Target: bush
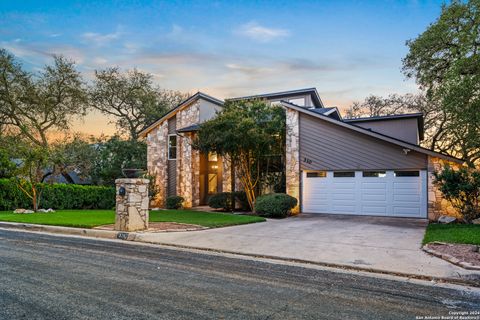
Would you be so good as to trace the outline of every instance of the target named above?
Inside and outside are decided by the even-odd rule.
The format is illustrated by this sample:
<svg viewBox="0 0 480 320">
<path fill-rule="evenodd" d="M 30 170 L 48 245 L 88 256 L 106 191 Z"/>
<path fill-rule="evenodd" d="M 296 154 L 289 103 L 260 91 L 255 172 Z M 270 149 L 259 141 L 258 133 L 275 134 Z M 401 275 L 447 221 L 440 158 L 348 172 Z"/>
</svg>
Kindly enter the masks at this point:
<svg viewBox="0 0 480 320">
<path fill-rule="evenodd" d="M 178 209 L 182 208 L 182 205 L 184 201 L 184 198 L 180 196 L 171 196 L 166 199 L 166 208 L 169 209 Z"/>
<path fill-rule="evenodd" d="M 257 197 L 255 204 L 255 212 L 262 216 L 278 218 L 284 218 L 289 214 L 291 209 L 297 205 L 297 199 L 286 194 L 280 193 L 274 193 Z"/>
<path fill-rule="evenodd" d="M 437 184 L 445 199 L 451 202 L 454 207 L 457 208 L 467 222 L 470 222 L 475 219 L 480 217 L 480 171 L 463 167 L 457 170 L 450 168 L 447 164 L 442 171 L 434 173 L 435 177 L 435 184 Z"/>
<path fill-rule="evenodd" d="M 116 192 L 114 187 L 98 186 L 90 186 L 70 184 L 39 184 L 38 189 L 41 193 L 39 207 L 42 208 L 52 208 L 57 210 L 66 209 L 110 209 L 115 206 L 115 202 Z M 17 208 L 31 208 L 32 202 L 18 187 L 15 179 L 0 179 L 0 210 L 13 210 Z"/>
<path fill-rule="evenodd" d="M 231 192 L 222 192 L 213 195 L 209 198 L 208 205 L 212 208 L 218 209 L 222 209 L 225 211 L 230 211 L 235 208 L 235 205 L 232 205 L 231 200 Z M 248 211 L 250 210 L 245 192 L 241 191 L 237 191 L 239 192 L 234 192 L 234 198 L 236 203 L 237 201 L 240 205 L 240 209 L 244 211 Z"/>
<path fill-rule="evenodd" d="M 222 209 L 226 211 L 232 211 L 231 194 L 230 192 L 220 192 L 222 193 L 217 193 L 211 196 L 208 201 L 208 205 L 212 208 L 218 209 Z"/>
</svg>

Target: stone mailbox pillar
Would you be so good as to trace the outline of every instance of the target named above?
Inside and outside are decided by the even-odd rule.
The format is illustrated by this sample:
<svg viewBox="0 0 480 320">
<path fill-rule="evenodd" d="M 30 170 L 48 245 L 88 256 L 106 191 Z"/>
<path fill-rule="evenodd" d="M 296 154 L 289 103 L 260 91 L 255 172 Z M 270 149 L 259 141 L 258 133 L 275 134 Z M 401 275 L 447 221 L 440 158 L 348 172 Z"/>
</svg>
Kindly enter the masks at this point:
<svg viewBox="0 0 480 320">
<path fill-rule="evenodd" d="M 114 229 L 120 231 L 136 231 L 148 229 L 149 213 L 149 205 L 148 190 L 149 180 L 147 179 L 133 178 L 125 178 L 115 180 L 116 186 L 116 212 L 115 225 Z"/>
</svg>

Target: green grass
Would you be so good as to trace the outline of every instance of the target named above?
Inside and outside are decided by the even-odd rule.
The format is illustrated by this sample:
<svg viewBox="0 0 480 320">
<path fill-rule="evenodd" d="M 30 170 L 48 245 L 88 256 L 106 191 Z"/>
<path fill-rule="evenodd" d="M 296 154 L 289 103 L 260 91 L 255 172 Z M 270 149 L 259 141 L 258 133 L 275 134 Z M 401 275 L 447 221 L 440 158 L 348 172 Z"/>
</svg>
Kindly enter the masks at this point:
<svg viewBox="0 0 480 320">
<path fill-rule="evenodd" d="M 54 213 L 15 214 L 10 211 L 0 211 L 0 221 L 14 222 L 61 226 L 72 227 L 91 228 L 102 225 L 113 224 L 115 219 L 115 213 L 111 210 L 60 210 Z M 218 227 L 243 224 L 265 221 L 264 218 L 253 216 L 247 216 L 219 213 L 204 212 L 187 210 L 163 210 L 159 211 L 150 211 L 150 222 L 173 222 L 195 224 L 207 227 Z"/>
<path fill-rule="evenodd" d="M 423 240 L 423 244 L 435 241 L 450 243 L 475 244 L 480 245 L 480 225 L 451 224 L 437 224 L 435 223 L 428 226 Z"/>
</svg>

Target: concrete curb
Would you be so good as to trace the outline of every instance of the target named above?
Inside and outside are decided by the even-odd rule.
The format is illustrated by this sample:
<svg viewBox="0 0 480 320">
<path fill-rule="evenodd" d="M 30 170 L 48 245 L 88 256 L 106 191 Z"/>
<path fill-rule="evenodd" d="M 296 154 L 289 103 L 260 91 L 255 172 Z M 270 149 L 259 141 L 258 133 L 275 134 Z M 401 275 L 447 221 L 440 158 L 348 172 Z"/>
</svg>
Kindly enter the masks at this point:
<svg viewBox="0 0 480 320">
<path fill-rule="evenodd" d="M 319 262 L 307 260 L 269 255 L 260 255 L 235 251 L 212 249 L 192 246 L 178 245 L 169 243 L 146 241 L 142 240 L 142 233 L 136 232 L 123 232 L 91 229 L 29 224 L 24 223 L 0 222 L 0 228 L 24 230 L 69 235 L 84 236 L 89 237 L 111 239 L 115 239 L 153 244 L 169 247 L 227 254 L 280 261 L 294 263 L 306 264 L 324 267 L 363 272 L 377 274 L 398 276 L 412 279 L 432 281 L 471 286 L 476 287 L 480 287 L 480 276 L 475 276 L 470 279 L 466 278 L 438 277 L 416 274 L 412 274 L 372 268 L 368 268 L 356 266 L 323 262 Z"/>
<path fill-rule="evenodd" d="M 476 266 L 470 263 L 462 261 L 455 257 L 451 255 L 439 252 L 439 251 L 432 249 L 428 247 L 428 243 L 422 247 L 422 250 L 432 255 L 447 261 L 453 264 L 468 270 L 480 271 L 480 266 Z M 448 243 L 438 242 L 431 242 L 434 244 L 440 244 L 444 245 Z"/>
</svg>

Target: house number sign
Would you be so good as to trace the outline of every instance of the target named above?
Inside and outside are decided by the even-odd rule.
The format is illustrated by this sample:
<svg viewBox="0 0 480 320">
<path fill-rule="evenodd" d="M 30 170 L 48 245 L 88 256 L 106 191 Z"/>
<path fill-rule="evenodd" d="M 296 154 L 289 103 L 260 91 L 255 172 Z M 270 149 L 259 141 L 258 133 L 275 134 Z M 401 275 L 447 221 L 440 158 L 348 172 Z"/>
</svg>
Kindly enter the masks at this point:
<svg viewBox="0 0 480 320">
<path fill-rule="evenodd" d="M 304 162 L 308 164 L 312 164 L 313 161 L 311 159 L 304 157 L 303 159 L 303 163 Z"/>
</svg>

